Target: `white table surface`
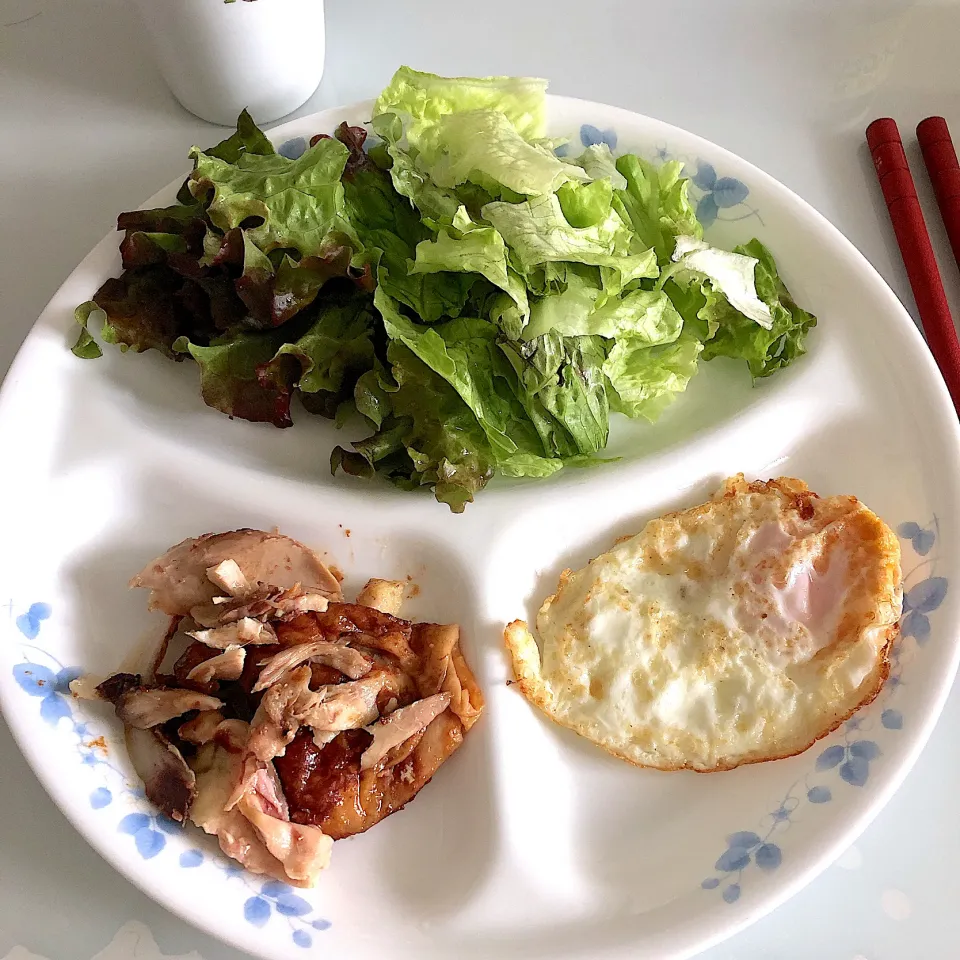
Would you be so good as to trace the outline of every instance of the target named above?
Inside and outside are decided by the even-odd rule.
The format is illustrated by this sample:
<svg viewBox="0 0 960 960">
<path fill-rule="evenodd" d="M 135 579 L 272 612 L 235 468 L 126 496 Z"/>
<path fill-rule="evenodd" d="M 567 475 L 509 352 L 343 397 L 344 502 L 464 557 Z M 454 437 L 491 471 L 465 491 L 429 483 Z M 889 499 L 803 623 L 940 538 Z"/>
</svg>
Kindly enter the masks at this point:
<svg viewBox="0 0 960 960">
<path fill-rule="evenodd" d="M 300 114 L 375 95 L 401 62 L 445 74 L 533 74 L 549 77 L 553 91 L 627 107 L 690 129 L 734 151 L 777 177 L 826 215 L 863 251 L 913 311 L 913 305 L 864 145 L 863 127 L 876 116 L 895 116 L 907 141 L 923 116 L 943 113 L 960 135 L 960 4 L 891 0 L 589 0 L 445 0 L 329 0 L 326 78 Z M 0 0 L 0 376 L 5 372 L 29 327 L 67 274 L 127 210 L 185 171 L 188 147 L 216 140 L 221 132 L 184 112 L 162 85 L 128 4 L 122 0 Z M 851 850 L 794 900 L 705 956 L 709 960 L 942 960 L 960 956 L 960 829 L 955 807 L 960 794 L 960 696 L 956 690 L 928 747 L 900 792 Z M 0 955 L 3 960 L 177 958 L 194 952 L 206 960 L 237 960 L 242 956 L 171 916 L 108 867 L 74 831 L 43 792 L 0 720 Z M 948 257 L 941 264 L 952 305 L 960 311 L 960 275 Z M 936 248 L 948 250 L 934 206 L 925 203 Z M 922 194 L 928 188 L 914 145 L 908 148 Z"/>
</svg>

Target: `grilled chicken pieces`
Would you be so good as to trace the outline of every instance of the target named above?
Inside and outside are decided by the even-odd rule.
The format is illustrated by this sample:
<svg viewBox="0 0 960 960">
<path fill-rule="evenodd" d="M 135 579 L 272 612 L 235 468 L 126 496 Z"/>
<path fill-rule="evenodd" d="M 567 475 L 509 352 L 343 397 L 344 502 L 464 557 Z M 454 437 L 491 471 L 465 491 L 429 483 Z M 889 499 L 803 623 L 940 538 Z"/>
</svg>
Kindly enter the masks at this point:
<svg viewBox="0 0 960 960">
<path fill-rule="evenodd" d="M 189 820 L 217 837 L 222 850 L 249 870 L 300 886 L 312 886 L 329 861 L 332 841 L 363 832 L 410 801 L 461 743 L 483 708 L 483 697 L 460 649 L 458 626 L 414 623 L 398 618 L 405 586 L 399 581 L 370 580 L 353 604 L 343 601 L 339 581 L 309 548 L 280 534 L 240 530 L 183 541 L 152 563 L 130 583 L 151 590 L 149 605 L 182 622 L 180 635 L 188 642 L 169 674 L 146 676 L 117 674 L 97 685 L 87 677 L 73 683 L 75 695 L 110 700 L 125 725 L 129 753 L 150 799 L 176 821 Z"/>
</svg>

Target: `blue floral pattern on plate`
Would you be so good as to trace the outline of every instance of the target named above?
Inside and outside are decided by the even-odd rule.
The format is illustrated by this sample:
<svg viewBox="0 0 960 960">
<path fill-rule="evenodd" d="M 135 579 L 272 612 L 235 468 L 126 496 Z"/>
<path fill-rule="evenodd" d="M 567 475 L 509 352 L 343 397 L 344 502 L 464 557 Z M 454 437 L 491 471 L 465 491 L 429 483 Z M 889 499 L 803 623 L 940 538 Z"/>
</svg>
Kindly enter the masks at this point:
<svg viewBox="0 0 960 960">
<path fill-rule="evenodd" d="M 594 126 L 589 124 L 583 124 L 580 130 L 580 139 L 583 146 L 587 147 L 605 143 L 611 151 L 615 151 L 618 139 L 616 132 L 612 129 L 601 130 Z"/>
<path fill-rule="evenodd" d="M 120 797 L 137 808 L 123 815 L 117 823 L 117 831 L 130 837 L 137 853 L 146 861 L 158 856 L 167 848 L 167 835 L 182 835 L 184 827 L 159 813 L 147 802 L 141 785 L 130 782 L 122 771 L 110 761 L 106 732 L 97 734 L 89 724 L 77 718 L 69 683 L 81 674 L 79 668 L 64 665 L 48 652 L 32 644 L 21 643 L 25 659 L 13 667 L 14 679 L 26 695 L 39 700 L 39 715 L 45 723 L 63 730 L 74 738 L 81 765 L 101 768 L 111 784 L 95 787 L 88 797 L 92 810 L 117 809 Z M 197 847 L 179 853 L 178 867 L 188 870 L 197 868 L 208 860 L 230 879 L 244 883 L 251 893 L 243 903 L 243 919 L 259 929 L 274 919 L 287 922 L 293 943 L 302 948 L 312 947 L 314 933 L 331 928 L 330 921 L 316 915 L 314 906 L 286 884 L 249 875 L 237 864 L 218 854 L 210 855 Z M 44 622 L 52 616 L 51 604 L 37 602 L 15 618 L 16 627 L 26 640 L 37 640 Z"/>
<path fill-rule="evenodd" d="M 735 221 L 756 218 L 762 226 L 763 221 L 758 210 L 748 203 L 750 192 L 749 187 L 737 178 L 718 175 L 714 165 L 697 157 L 673 156 L 665 143 L 657 144 L 648 157 L 658 164 L 676 159 L 684 163 L 684 174 L 689 178 L 691 199 L 695 206 L 697 216 L 704 227 L 708 228 L 718 221 Z M 580 127 L 579 138 L 584 148 L 604 142 L 612 152 L 616 150 L 618 139 L 616 131 L 612 129 L 600 129 L 588 123 Z M 557 149 L 558 155 L 565 156 L 569 152 L 566 146 Z"/>
<path fill-rule="evenodd" d="M 286 141 L 277 148 L 277 152 L 282 156 L 293 161 L 300 158 L 306 150 L 308 145 L 305 137 L 297 137 Z"/>
<path fill-rule="evenodd" d="M 696 215 L 704 227 L 708 227 L 721 218 L 721 211 L 732 211 L 735 215 L 725 216 L 721 219 L 738 220 L 760 215 L 755 209 L 746 206 L 746 202 L 749 195 L 749 188 L 740 180 L 727 176 L 718 177 L 714 166 L 707 162 L 698 160 L 697 168 L 690 181 L 695 195 L 699 193 L 696 203 Z"/>
<path fill-rule="evenodd" d="M 725 903 L 734 903 L 740 898 L 745 871 L 755 866 L 761 873 L 776 870 L 784 860 L 781 847 L 771 838 L 790 829 L 792 816 L 804 800 L 816 806 L 831 802 L 836 788 L 835 776 L 848 787 L 861 788 L 867 784 L 873 763 L 882 757 L 882 748 L 876 739 L 865 737 L 864 733 L 896 732 L 903 729 L 904 718 L 900 710 L 887 704 L 896 697 L 903 682 L 901 660 L 905 638 L 913 638 L 919 649 L 930 637 L 929 615 L 941 605 L 947 594 L 948 580 L 935 575 L 935 558 L 917 562 L 904 578 L 905 589 L 900 637 L 892 644 L 890 674 L 879 696 L 884 706 L 879 717 L 881 730 L 874 732 L 874 717 L 863 710 L 846 721 L 836 735 L 843 739 L 827 746 L 818 753 L 811 773 L 794 783 L 774 810 L 767 814 L 757 831 L 738 831 L 727 836 L 725 849 L 714 863 L 715 874 L 703 880 L 700 886 L 706 890 L 719 890 Z M 936 516 L 926 528 L 914 522 L 902 523 L 896 531 L 919 557 L 926 557 L 938 541 L 939 525 Z"/>
</svg>

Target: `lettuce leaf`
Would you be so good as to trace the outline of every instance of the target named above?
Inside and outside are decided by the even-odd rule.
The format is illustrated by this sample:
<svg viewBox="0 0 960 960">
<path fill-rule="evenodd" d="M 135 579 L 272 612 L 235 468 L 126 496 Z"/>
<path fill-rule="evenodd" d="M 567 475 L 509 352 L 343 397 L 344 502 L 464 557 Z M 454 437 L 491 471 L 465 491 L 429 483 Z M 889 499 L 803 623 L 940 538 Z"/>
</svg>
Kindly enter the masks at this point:
<svg viewBox="0 0 960 960">
<path fill-rule="evenodd" d="M 599 143 L 587 147 L 577 159 L 572 161 L 586 171 L 586 172 L 593 181 L 607 179 L 613 189 L 626 189 L 628 185 L 626 178 L 618 171 L 615 160 L 609 147 L 606 143 Z"/>
<path fill-rule="evenodd" d="M 532 305 L 530 322 L 523 332 L 524 339 L 532 339 L 550 331 L 569 336 L 597 335 L 611 339 L 627 335 L 651 345 L 674 341 L 680 334 L 684 320 L 666 293 L 659 289 L 647 290 L 640 288 L 621 294 L 607 296 L 600 285 L 575 273 L 567 277 L 566 288 L 563 292 L 539 299 Z"/>
<path fill-rule="evenodd" d="M 558 189 L 557 194 L 563 214 L 570 226 L 578 228 L 586 228 L 600 225 L 608 218 L 612 204 L 613 188 L 609 180 L 601 179 L 585 183 L 565 183 Z"/>
<path fill-rule="evenodd" d="M 248 111 L 244 109 L 238 117 L 236 132 L 219 143 L 205 151 L 208 155 L 216 157 L 229 163 L 235 163 L 242 154 L 273 155 L 276 151 L 268 137 L 258 128 Z M 178 202 L 187 205 L 193 203 L 193 197 L 190 192 L 188 179 L 181 187 L 177 197 Z"/>
<path fill-rule="evenodd" d="M 472 223 L 462 206 L 454 220 L 454 224 L 460 227 L 459 236 L 452 236 L 450 231 L 442 228 L 434 240 L 425 240 L 417 245 L 414 261 L 407 266 L 410 276 L 443 272 L 479 274 L 508 295 L 516 306 L 521 327 L 529 315 L 529 307 L 525 285 L 517 273 L 508 265 L 506 245 L 498 231 L 491 227 L 482 227 Z"/>
<path fill-rule="evenodd" d="M 475 278 L 470 276 L 408 269 L 408 264 L 416 256 L 417 246 L 433 236 L 414 209 L 394 189 L 387 173 L 373 166 L 359 170 L 344 183 L 344 198 L 346 213 L 363 249 L 362 257 L 376 280 L 392 298 L 406 305 L 425 321 L 434 322 L 445 316 L 454 317 L 459 315 L 465 304 Z"/>
<path fill-rule="evenodd" d="M 353 392 L 354 381 L 373 368 L 374 360 L 374 314 L 369 297 L 354 293 L 323 304 L 317 317 L 297 340 L 280 344 L 261 376 L 273 376 L 308 394 L 323 392 L 341 400 Z M 297 369 L 288 377 L 289 361 L 296 361 Z"/>
<path fill-rule="evenodd" d="M 624 336 L 653 345 L 672 342 L 679 336 L 682 326 L 682 318 L 666 294 L 659 290 L 636 289 L 620 296 L 608 299 L 587 318 L 587 328 L 584 332 L 610 338 Z"/>
<path fill-rule="evenodd" d="M 456 212 L 461 205 L 461 201 L 453 190 L 439 187 L 418 169 L 415 157 L 407 150 L 387 139 L 387 151 L 391 161 L 390 175 L 393 186 L 399 195 L 408 199 L 424 218 L 436 224 L 451 224 Z M 374 127 L 382 136 L 383 125 L 374 123 Z"/>
<path fill-rule="evenodd" d="M 91 316 L 94 312 L 102 313 L 96 303 L 91 300 L 80 304 L 75 310 L 75 320 L 79 325 L 81 329 L 71 351 L 77 357 L 83 359 L 95 359 L 102 356 L 102 350 L 96 340 L 89 332 L 88 323 Z"/>
<path fill-rule="evenodd" d="M 616 159 L 616 170 L 626 179 L 627 187 L 615 193 L 614 206 L 625 220 L 631 224 L 639 240 L 646 246 L 655 249 L 658 263 L 668 263 L 675 247 L 675 238 L 682 235 L 701 239 L 703 231 L 689 198 L 689 181 L 681 177 L 682 163 L 675 161 L 668 161 L 658 168 L 641 157 L 629 154 Z"/>
<path fill-rule="evenodd" d="M 545 138 L 545 83 L 525 78 L 449 79 L 401 68 L 377 101 L 371 127 L 382 140 L 366 151 L 367 130 L 342 124 L 330 135 L 321 132 L 295 161 L 281 156 L 245 112 L 235 132 L 213 148 L 191 151 L 195 167 L 173 206 L 120 214 L 122 275 L 105 283 L 75 314 L 81 329 L 73 352 L 83 359 L 100 356 L 99 339 L 133 351 L 150 349 L 198 363 L 203 401 L 229 415 L 288 427 L 295 394 L 307 410 L 342 422 L 353 411 L 365 418 L 370 435 L 331 453 L 333 471 L 386 479 L 405 489 L 431 488 L 438 499 L 460 512 L 495 474 L 543 478 L 569 465 L 601 462 L 612 411 L 653 421 L 686 387 L 700 360 L 725 355 L 743 360 L 757 379 L 801 357 L 815 318 L 797 306 L 779 277 L 773 258 L 757 240 L 730 253 L 704 244 L 680 163 L 655 166 L 636 156 L 613 157 L 606 143 L 588 147 L 578 158 L 557 157 L 558 141 Z"/>
<path fill-rule="evenodd" d="M 406 118 L 404 133 L 409 144 L 419 146 L 425 132 L 445 117 L 455 113 L 477 110 L 492 110 L 502 114 L 523 138 L 528 140 L 543 137 L 546 126 L 546 81 L 533 78 L 499 77 L 477 78 L 446 78 L 402 66 L 376 100 L 373 111 L 373 118 L 386 114 L 394 114 Z"/>
<path fill-rule="evenodd" d="M 587 270 L 580 272 L 570 268 L 565 274 L 561 289 L 554 291 L 545 285 L 543 291 L 545 295 L 534 298 L 530 305 L 530 319 L 520 336 L 526 340 L 534 339 L 552 331 L 570 335 L 590 334 L 590 318 L 597 306 L 605 297 L 598 271 L 593 271 L 593 275 Z"/>
<path fill-rule="evenodd" d="M 482 207 L 481 215 L 497 229 L 525 272 L 548 262 L 570 262 L 606 267 L 614 277 L 613 285 L 620 288 L 637 279 L 657 276 L 659 272 L 654 251 L 635 245 L 633 233 L 617 212 L 612 207 L 604 222 L 588 228 L 575 228 L 565 219 L 558 196 L 551 194 L 517 203 L 493 202 Z"/>
<path fill-rule="evenodd" d="M 117 223 L 117 229 L 128 233 L 141 231 L 151 234 L 189 235 L 193 231 L 199 229 L 201 236 L 207 231 L 204 219 L 205 212 L 203 206 L 190 198 L 186 204 L 178 204 L 167 207 L 126 212 L 119 215 Z"/>
<path fill-rule="evenodd" d="M 164 264 L 126 270 L 121 277 L 108 279 L 94 295 L 93 301 L 106 317 L 99 335 L 103 341 L 136 352 L 155 349 L 172 359 L 179 359 L 173 345 L 179 337 L 184 336 L 206 343 L 218 333 L 214 320 L 214 309 L 231 312 L 235 306 L 233 290 L 219 290 L 211 285 L 207 289 L 197 288 L 195 297 L 190 296 L 191 289 L 188 282 Z"/>
<path fill-rule="evenodd" d="M 192 343 L 184 336 L 173 344 L 176 351 L 191 355 L 200 368 L 201 395 L 206 404 L 228 415 L 255 422 L 267 422 L 279 427 L 292 426 L 290 411 L 290 390 L 274 380 L 261 377 L 261 370 L 275 354 L 280 344 L 280 334 L 237 334 L 212 341 L 207 347 Z"/>
<path fill-rule="evenodd" d="M 544 448 L 554 456 L 562 459 L 579 458 L 594 454 L 606 445 L 609 431 L 609 407 L 602 371 L 606 350 L 600 337 L 566 337 L 551 333 L 523 345 L 501 341 L 500 346 L 516 373 L 519 383 L 518 396 L 539 434 Z"/>
<path fill-rule="evenodd" d="M 431 487 L 437 500 L 447 504 L 453 512 L 460 513 L 493 476 L 496 464 L 485 435 L 472 411 L 445 379 L 437 374 L 402 343 L 394 341 L 387 346 L 387 357 L 395 387 L 389 395 L 391 413 L 373 435 L 352 445 L 353 451 L 337 446 L 331 456 L 331 469 L 366 477 L 379 476 L 407 489 Z"/>
<path fill-rule="evenodd" d="M 713 290 L 723 295 L 735 311 L 769 330 L 773 322 L 769 306 L 758 297 L 755 281 L 755 269 L 758 263 L 757 259 L 738 252 L 732 252 L 713 247 L 693 237 L 678 236 L 672 259 L 674 264 L 661 274 L 661 284 L 671 277 L 680 285 L 694 281 L 708 280 Z"/>
<path fill-rule="evenodd" d="M 641 417 L 652 422 L 656 420 L 667 406 L 675 400 L 678 394 L 684 391 L 697 369 L 697 360 L 703 346 L 694 336 L 684 335 L 672 343 L 653 347 L 638 338 L 626 337 L 618 340 L 611 349 L 602 367 L 611 387 L 609 394 L 611 408 L 634 418 Z"/>
<path fill-rule="evenodd" d="M 757 260 L 755 275 L 757 294 L 770 310 L 771 324 L 769 328 L 761 326 L 732 307 L 727 299 L 711 290 L 705 293 L 705 302 L 698 315 L 707 319 L 716 332 L 704 339 L 703 359 L 707 360 L 720 356 L 745 360 L 753 379 L 767 377 L 791 363 L 806 352 L 806 336 L 817 323 L 816 317 L 798 306 L 780 277 L 773 257 L 758 239 L 735 249 L 737 253 Z"/>
<path fill-rule="evenodd" d="M 389 378 L 379 358 L 375 357 L 372 368 L 361 374 L 354 385 L 354 404 L 358 413 L 378 429 L 382 426 L 384 421 L 391 413 L 390 393 L 396 390 L 396 384 Z"/>
<path fill-rule="evenodd" d="M 540 140 L 546 128 L 546 81 L 529 78 L 446 78 L 401 67 L 373 106 L 373 129 L 385 142 L 392 162 L 391 177 L 397 192 L 411 200 L 424 217 L 439 225 L 449 225 L 463 199 L 451 187 L 472 177 L 480 187 L 492 187 L 488 200 L 515 193 L 509 182 L 524 189 L 543 190 L 545 183 L 577 178 L 581 172 L 562 171 L 564 166 Z M 516 167 L 498 155 L 498 144 L 518 161 Z"/>
<path fill-rule="evenodd" d="M 340 180 L 349 154 L 347 147 L 335 138 L 322 138 L 295 161 L 276 154 L 264 156 L 245 152 L 233 164 L 195 148 L 190 151 L 196 165 L 188 183 L 192 195 L 199 200 L 208 201 L 206 212 L 212 224 L 224 233 L 245 224 L 252 218 L 261 221 L 259 225 L 246 227 L 244 233 L 265 255 L 276 249 L 295 250 L 302 256 L 322 256 L 332 231 L 349 235 L 352 231 L 344 216 L 343 186 Z"/>
<path fill-rule="evenodd" d="M 354 252 L 350 239 L 335 233 L 329 234 L 325 247 L 316 255 L 304 256 L 295 261 L 288 253 L 281 256 L 277 265 L 258 248 L 246 232 L 237 228 L 227 235 L 221 253 L 212 261 L 218 265 L 231 265 L 232 234 L 240 234 L 243 253 L 241 261 L 242 272 L 235 282 L 237 293 L 249 311 L 245 324 L 262 329 L 277 327 L 294 317 L 312 303 L 322 288 L 330 279 L 347 276 Z"/>
<path fill-rule="evenodd" d="M 469 181 L 483 187 L 493 196 L 500 196 L 506 187 L 507 195 L 536 196 L 553 193 L 562 185 L 570 181 L 587 181 L 589 176 L 582 168 L 562 162 L 551 150 L 529 143 L 502 112 L 491 110 L 476 110 L 444 116 L 433 129 L 429 146 L 421 148 L 417 165 L 420 171 L 441 188 L 452 188 Z"/>
<path fill-rule="evenodd" d="M 236 132 L 205 152 L 210 156 L 215 157 L 229 163 L 236 163 L 243 154 L 249 154 L 265 156 L 275 155 L 276 151 L 270 140 L 259 128 L 253 120 L 247 109 L 243 109 L 238 118 Z"/>
<path fill-rule="evenodd" d="M 427 327 L 416 324 L 401 314 L 396 305 L 378 289 L 374 300 L 382 315 L 385 329 L 390 338 L 401 342 L 423 362 L 452 386 L 471 410 L 485 434 L 493 456 L 504 473 L 516 476 L 528 475 L 545 476 L 563 466 L 547 459 L 539 437 L 516 396 L 516 379 L 508 362 L 497 346 L 497 328 L 487 320 L 461 318 L 444 324 Z"/>
</svg>

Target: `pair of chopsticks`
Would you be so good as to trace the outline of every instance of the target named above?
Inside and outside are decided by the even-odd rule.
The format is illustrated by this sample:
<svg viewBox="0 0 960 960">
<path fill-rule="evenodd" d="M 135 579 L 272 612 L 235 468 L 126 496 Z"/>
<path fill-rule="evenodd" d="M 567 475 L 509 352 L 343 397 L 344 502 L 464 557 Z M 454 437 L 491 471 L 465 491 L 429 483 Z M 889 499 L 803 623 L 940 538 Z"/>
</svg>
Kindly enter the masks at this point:
<svg viewBox="0 0 960 960">
<path fill-rule="evenodd" d="M 960 345 L 944 290 L 941 277 L 896 122 L 889 118 L 880 118 L 867 127 L 866 138 L 918 309 L 925 337 L 948 388 L 956 409 L 960 415 Z M 917 137 L 956 262 L 960 268 L 960 165 L 944 118 L 935 116 L 923 120 L 917 127 Z"/>
</svg>

